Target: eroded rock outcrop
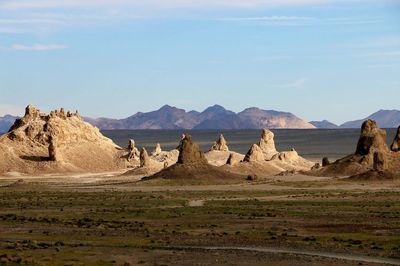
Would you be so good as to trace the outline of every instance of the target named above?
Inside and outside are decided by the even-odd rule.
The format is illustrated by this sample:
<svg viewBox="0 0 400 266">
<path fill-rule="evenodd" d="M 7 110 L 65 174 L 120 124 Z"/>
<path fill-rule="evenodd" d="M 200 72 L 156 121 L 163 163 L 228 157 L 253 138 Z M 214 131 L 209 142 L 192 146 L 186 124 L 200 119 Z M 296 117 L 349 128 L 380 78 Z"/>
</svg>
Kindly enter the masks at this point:
<svg viewBox="0 0 400 266">
<path fill-rule="evenodd" d="M 157 143 L 155 148 L 154 149 L 152 153 L 152 156 L 156 156 L 162 153 L 162 149 L 160 143 Z"/>
<path fill-rule="evenodd" d="M 399 152 L 400 150 L 400 125 L 397 130 L 397 132 L 393 141 L 391 145 L 391 150 L 395 152 Z"/>
<path fill-rule="evenodd" d="M 144 148 L 142 148 L 140 152 L 140 167 L 151 167 L 151 160 L 146 149 Z"/>
<path fill-rule="evenodd" d="M 241 162 L 243 157 L 239 154 L 235 153 L 230 153 L 230 154 L 226 163 L 228 165 L 232 166 L 236 165 Z"/>
<path fill-rule="evenodd" d="M 103 136 L 98 129 L 83 121 L 78 113 L 65 112 L 64 108 L 54 111 L 47 115 L 41 112 L 36 108 L 29 104 L 26 108 L 24 117 L 16 121 L 7 134 L 0 136 L 0 173 L 15 171 L 25 173 L 47 173 L 70 172 L 95 172 L 122 169 L 126 166 L 123 159 L 124 152 L 109 139 Z"/>
<path fill-rule="evenodd" d="M 130 161 L 140 159 L 140 154 L 139 150 L 134 146 L 136 145 L 135 141 L 136 140 L 130 139 L 128 143 L 128 154 L 127 158 L 129 162 Z"/>
<path fill-rule="evenodd" d="M 177 163 L 180 164 L 208 164 L 208 163 L 204 155 L 200 150 L 198 145 L 194 143 L 193 144 L 192 137 L 189 135 L 185 135 L 181 142 L 180 146 L 179 147 L 179 155 Z"/>
<path fill-rule="evenodd" d="M 353 179 L 369 179 L 382 178 L 396 176 L 400 168 L 400 153 L 390 151 L 386 143 L 386 131 L 377 127 L 376 122 L 372 120 L 366 120 L 362 125 L 359 139 L 357 144 L 355 153 L 347 156 L 332 163 L 326 165 L 320 169 L 309 172 L 314 175 L 325 176 L 349 176 Z"/>
<path fill-rule="evenodd" d="M 361 134 L 357 146 L 355 154 L 363 156 L 372 154 L 372 157 L 375 151 L 388 152 L 388 148 L 386 142 L 387 135 L 385 130 L 378 128 L 376 122 L 373 120 L 366 120 L 363 124 L 361 130 Z"/>
<path fill-rule="evenodd" d="M 143 178 L 143 180 L 160 179 L 194 179 L 217 180 L 230 180 L 235 179 L 242 178 L 244 177 L 234 174 L 228 173 L 217 167 L 210 165 L 204 155 L 202 151 L 200 151 L 199 146 L 193 142 L 191 135 L 185 134 L 182 139 L 179 146 L 179 154 L 177 163 L 151 176 Z"/>
<path fill-rule="evenodd" d="M 261 162 L 265 161 L 265 159 L 263 151 L 257 144 L 253 144 L 252 146 L 245 156 L 245 157 L 243 161 L 246 162 Z"/>
<path fill-rule="evenodd" d="M 225 152 L 229 151 L 229 149 L 226 141 L 222 133 L 219 138 L 211 148 L 210 151 L 225 151 Z"/>
<path fill-rule="evenodd" d="M 277 152 L 275 145 L 273 132 L 268 129 L 264 129 L 262 135 L 261 139 L 259 143 L 259 146 L 264 154 L 265 161 L 266 160 L 270 160 Z"/>
</svg>

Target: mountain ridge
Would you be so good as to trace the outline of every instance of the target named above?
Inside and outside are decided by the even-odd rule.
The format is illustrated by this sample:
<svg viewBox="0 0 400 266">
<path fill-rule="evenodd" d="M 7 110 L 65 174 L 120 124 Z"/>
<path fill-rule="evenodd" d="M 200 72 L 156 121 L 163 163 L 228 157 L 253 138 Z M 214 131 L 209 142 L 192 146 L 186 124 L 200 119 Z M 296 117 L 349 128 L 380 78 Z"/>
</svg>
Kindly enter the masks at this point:
<svg viewBox="0 0 400 266">
<path fill-rule="evenodd" d="M 379 127 L 386 128 L 397 128 L 400 124 L 400 111 L 395 109 L 389 110 L 382 109 L 374 113 L 363 119 L 350 121 L 337 125 L 326 120 L 306 122 L 292 113 L 272 110 L 266 110 L 256 107 L 249 107 L 240 112 L 236 113 L 227 109 L 220 105 L 215 104 L 200 112 L 194 110 L 188 111 L 169 105 L 164 105 L 160 109 L 149 112 L 139 112 L 126 118 L 120 119 L 107 118 L 105 117 L 95 118 L 85 117 L 84 120 L 103 130 L 126 129 L 193 129 L 197 130 L 216 129 L 242 129 L 279 128 L 316 128 L 323 129 L 346 128 L 360 128 L 362 122 L 368 119 L 376 120 Z M 7 132 L 18 116 L 6 115 L 0 118 L 0 132 Z"/>
</svg>

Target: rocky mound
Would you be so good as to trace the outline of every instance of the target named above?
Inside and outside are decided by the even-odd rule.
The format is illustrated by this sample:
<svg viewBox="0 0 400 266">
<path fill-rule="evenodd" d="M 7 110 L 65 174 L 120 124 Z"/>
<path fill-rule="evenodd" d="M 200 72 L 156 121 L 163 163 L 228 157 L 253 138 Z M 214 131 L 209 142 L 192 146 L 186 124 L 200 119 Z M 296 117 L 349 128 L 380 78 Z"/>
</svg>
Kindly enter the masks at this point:
<svg viewBox="0 0 400 266">
<path fill-rule="evenodd" d="M 313 165 L 313 163 L 303 158 L 293 149 L 290 151 L 278 152 L 275 147 L 274 138 L 274 134 L 268 129 L 264 129 L 259 144 L 253 144 L 245 156 L 242 162 L 235 162 L 234 164 L 228 163 L 223 168 L 234 173 L 247 174 L 251 174 L 259 176 L 268 176 L 277 174 L 286 171 L 305 171 L 310 170 Z"/>
<path fill-rule="evenodd" d="M 393 141 L 391 146 L 391 150 L 395 152 L 399 152 L 400 150 L 400 125 L 397 130 L 396 136 L 395 137 Z"/>
<path fill-rule="evenodd" d="M 355 153 L 347 156 L 332 163 L 330 163 L 319 169 L 315 169 L 309 172 L 311 175 L 326 176 L 358 176 L 356 179 L 362 174 L 363 178 L 367 176 L 379 176 L 385 173 L 386 177 L 388 172 L 396 174 L 400 168 L 400 154 L 389 150 L 386 143 L 386 131 L 378 128 L 376 122 L 372 120 L 365 120 L 362 126 L 359 141 L 358 141 Z"/>
<path fill-rule="evenodd" d="M 151 176 L 143 178 L 143 180 L 160 179 L 203 179 L 207 180 L 216 179 L 224 180 L 233 179 L 242 179 L 243 177 L 239 175 L 232 174 L 224 171 L 217 167 L 208 164 L 207 160 L 204 155 L 200 150 L 198 146 L 192 140 L 191 136 L 185 135 L 181 141 L 179 148 L 179 155 L 177 163 Z"/>
<path fill-rule="evenodd" d="M 30 104 L 26 109 L 24 117 L 16 121 L 7 134 L 0 136 L 0 173 L 13 172 L 19 172 L 31 174 L 42 173 L 83 172 L 97 172 L 118 170 L 126 167 L 126 151 L 117 146 L 109 139 L 103 136 L 98 129 L 83 121 L 78 112 L 73 113 L 69 112 L 65 112 L 63 108 L 59 110 L 53 111 L 47 115 L 42 113 Z"/>
</svg>

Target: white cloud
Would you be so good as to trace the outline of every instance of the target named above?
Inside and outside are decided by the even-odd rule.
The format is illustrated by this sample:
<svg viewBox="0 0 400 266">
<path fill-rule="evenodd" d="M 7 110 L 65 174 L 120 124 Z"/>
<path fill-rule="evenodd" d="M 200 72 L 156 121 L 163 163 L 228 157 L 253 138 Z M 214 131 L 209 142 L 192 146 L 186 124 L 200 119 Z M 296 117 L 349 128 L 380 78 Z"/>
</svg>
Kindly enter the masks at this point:
<svg viewBox="0 0 400 266">
<path fill-rule="evenodd" d="M 288 83 L 280 85 L 280 87 L 287 88 L 293 88 L 298 89 L 296 88 L 301 88 L 308 82 L 308 78 L 302 77 L 304 78 L 300 78 Z"/>
<path fill-rule="evenodd" d="M 22 108 L 19 106 L 8 104 L 1 104 L 0 102 L 0 116 L 9 115 L 20 116 L 23 114 L 24 110 L 24 108 Z"/>
<path fill-rule="evenodd" d="M 52 44 L 35 44 L 30 46 L 19 44 L 14 44 L 13 46 L 12 44 L 12 49 L 16 50 L 31 51 L 39 51 L 58 50 L 65 49 L 68 47 L 64 45 Z"/>
</svg>

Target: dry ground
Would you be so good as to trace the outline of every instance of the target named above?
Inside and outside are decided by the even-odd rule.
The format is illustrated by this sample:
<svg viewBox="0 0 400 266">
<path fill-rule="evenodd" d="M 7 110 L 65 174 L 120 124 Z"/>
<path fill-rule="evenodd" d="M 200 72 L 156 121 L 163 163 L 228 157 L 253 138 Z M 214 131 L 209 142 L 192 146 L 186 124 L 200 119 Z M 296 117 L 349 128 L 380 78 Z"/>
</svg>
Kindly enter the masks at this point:
<svg viewBox="0 0 400 266">
<path fill-rule="evenodd" d="M 20 176 L 16 174 L 0 178 L 0 264 L 79 265 L 365 265 L 400 264 L 400 182 L 351 182 L 341 179 L 300 176 L 289 176 L 273 177 L 252 183 L 244 181 L 236 184 L 210 183 L 189 180 L 137 182 L 138 178 L 130 177 L 117 177 L 112 175 L 48 176 Z"/>
</svg>

